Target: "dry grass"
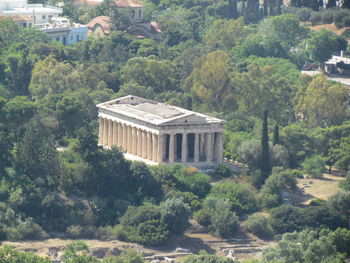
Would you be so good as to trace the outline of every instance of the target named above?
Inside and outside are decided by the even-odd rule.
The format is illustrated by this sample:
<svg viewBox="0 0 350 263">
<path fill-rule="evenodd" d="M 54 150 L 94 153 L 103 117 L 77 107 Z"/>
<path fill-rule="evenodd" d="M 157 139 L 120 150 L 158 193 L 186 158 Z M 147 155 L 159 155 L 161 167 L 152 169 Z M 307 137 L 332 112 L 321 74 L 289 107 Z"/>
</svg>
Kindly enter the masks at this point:
<svg viewBox="0 0 350 263">
<path fill-rule="evenodd" d="M 296 197 L 300 203 L 304 204 L 309 204 L 312 200 L 317 198 L 321 199 L 326 200 L 333 195 L 339 190 L 339 181 L 344 180 L 344 177 L 341 177 L 328 174 L 324 174 L 323 179 L 309 178 L 298 179 L 298 183 L 297 185 L 302 194 L 298 194 L 298 196 L 294 196 L 294 200 Z"/>
<path fill-rule="evenodd" d="M 337 34 L 338 35 L 342 35 L 346 30 L 350 29 L 350 27 L 347 27 L 339 29 L 333 24 L 322 24 L 324 25 L 308 26 L 312 31 L 316 31 L 322 29 L 326 29 L 331 31 Z"/>
</svg>

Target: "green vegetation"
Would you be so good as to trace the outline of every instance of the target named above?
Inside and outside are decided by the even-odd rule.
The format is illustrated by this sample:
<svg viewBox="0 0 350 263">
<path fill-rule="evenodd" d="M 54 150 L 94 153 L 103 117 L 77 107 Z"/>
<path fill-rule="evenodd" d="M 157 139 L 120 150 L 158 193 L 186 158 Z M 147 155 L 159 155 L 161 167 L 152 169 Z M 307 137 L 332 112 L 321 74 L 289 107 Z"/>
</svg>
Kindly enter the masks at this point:
<svg viewBox="0 0 350 263">
<path fill-rule="evenodd" d="M 145 0 L 147 19 L 158 21 L 163 32 L 163 40 L 158 42 L 129 35 L 124 30 L 130 23 L 124 13 L 119 18 L 111 14 L 108 0 L 94 8 L 76 7 L 65 0 L 64 13 L 74 22 L 87 22 L 97 15 L 112 15 L 114 32 L 103 38 L 91 38 L 68 47 L 51 41 L 40 30 L 20 28 L 9 19 L 0 19 L 0 240 L 42 239 L 58 232 L 72 238 L 118 239 L 154 247 L 161 246 L 183 234 L 189 225 L 189 219 L 194 219 L 215 235 L 227 238 L 235 237 L 239 229 L 266 239 L 281 238 L 276 247 L 266 251 L 261 262 L 343 262 L 345 253 L 349 254 L 348 219 L 350 215 L 349 177 L 340 183 L 341 190 L 328 200 L 317 200 L 304 207 L 284 204 L 285 194 L 296 189 L 297 179 L 307 175 L 324 180 L 323 173 L 336 171 L 344 175 L 349 172 L 350 156 L 349 88 L 329 80 L 322 74 L 311 77 L 299 73 L 305 63 L 317 63 L 321 65 L 336 52 L 347 49 L 347 32 L 341 37 L 327 30 L 311 31 L 300 22 L 315 24 L 334 23 L 339 28 L 350 25 L 349 1 L 344 1 L 343 8 L 331 8 L 335 1 L 329 1 L 326 9 L 319 9 L 319 1 L 292 0 L 289 7 L 283 7 L 280 0 L 269 1 L 247 0 L 211 1 Z M 132 94 L 216 116 L 227 121 L 224 133 L 224 156 L 230 159 L 241 162 L 245 168 L 238 174 L 231 171 L 229 166 L 219 165 L 210 175 L 179 165 L 149 167 L 142 163 L 126 161 L 120 148 L 105 149 L 97 145 L 98 126 L 96 104 L 128 94 Z M 87 246 L 80 242 L 68 245 L 64 262 L 124 262 L 143 262 L 140 256 L 134 251 L 112 259 L 102 260 L 89 256 Z M 47 260 L 6 248 L 0 249 L 0 257 L 12 256 L 15 262 L 45 262 Z M 183 262 L 232 262 L 228 259 L 203 254 L 186 258 Z M 212 184 L 211 175 L 220 181 Z"/>
</svg>

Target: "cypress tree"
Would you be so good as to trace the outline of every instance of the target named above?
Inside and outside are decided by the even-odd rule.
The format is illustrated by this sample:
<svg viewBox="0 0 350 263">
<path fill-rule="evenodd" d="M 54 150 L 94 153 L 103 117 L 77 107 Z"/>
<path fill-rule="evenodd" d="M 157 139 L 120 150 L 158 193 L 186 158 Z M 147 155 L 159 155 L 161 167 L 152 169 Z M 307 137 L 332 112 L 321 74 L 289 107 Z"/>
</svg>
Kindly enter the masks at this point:
<svg viewBox="0 0 350 263">
<path fill-rule="evenodd" d="M 280 144 L 279 137 L 279 126 L 277 122 L 274 127 L 273 136 L 273 141 L 272 139 L 273 146 L 278 145 L 276 144 Z"/>
<path fill-rule="evenodd" d="M 271 165 L 269 149 L 268 127 L 268 111 L 266 110 L 264 111 L 263 120 L 262 130 L 261 141 L 261 165 L 260 167 L 262 183 L 264 182 L 266 178 L 270 175 L 271 171 Z"/>
<path fill-rule="evenodd" d="M 336 7 L 336 0 L 328 0 L 328 2 L 326 6 L 328 8 L 332 8 Z"/>
<path fill-rule="evenodd" d="M 276 15 L 281 15 L 282 14 L 281 7 L 283 3 L 283 1 L 281 0 L 277 0 L 276 11 Z"/>
<path fill-rule="evenodd" d="M 350 0 L 344 0 L 342 7 L 345 8 L 350 8 Z"/>
<path fill-rule="evenodd" d="M 269 15 L 268 12 L 268 0 L 264 0 L 263 7 L 264 16 L 267 17 Z"/>
<path fill-rule="evenodd" d="M 238 11 L 237 4 L 237 0 L 230 0 L 228 1 L 229 5 L 229 18 L 236 19 L 238 18 Z"/>
</svg>

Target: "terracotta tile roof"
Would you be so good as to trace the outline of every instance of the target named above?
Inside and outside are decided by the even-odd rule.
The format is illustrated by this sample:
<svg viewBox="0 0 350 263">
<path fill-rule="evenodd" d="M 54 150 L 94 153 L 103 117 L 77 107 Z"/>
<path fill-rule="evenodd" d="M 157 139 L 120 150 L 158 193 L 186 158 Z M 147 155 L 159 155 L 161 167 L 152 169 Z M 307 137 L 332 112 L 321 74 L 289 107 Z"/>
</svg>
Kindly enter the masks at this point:
<svg viewBox="0 0 350 263">
<path fill-rule="evenodd" d="M 73 0 L 73 3 L 78 4 L 82 4 L 90 6 L 96 6 L 101 4 L 102 3 L 101 1 L 87 0 Z"/>
<path fill-rule="evenodd" d="M 151 29 L 153 32 L 160 33 L 162 32 L 157 22 L 153 21 L 150 22 L 151 26 Z"/>
<path fill-rule="evenodd" d="M 15 22 L 34 22 L 33 18 L 29 17 L 31 16 L 21 15 L 12 15 L 4 16 L 6 15 L 2 15 L 1 14 L 0 19 L 10 18 L 11 19 Z"/>
<path fill-rule="evenodd" d="M 105 33 L 105 34 L 109 34 L 110 32 L 110 22 L 111 18 L 107 16 L 99 16 L 97 17 L 96 17 L 87 24 L 89 30 L 94 30 L 94 29 L 96 25 L 100 25 Z"/>
<path fill-rule="evenodd" d="M 113 5 L 117 7 L 144 7 L 144 5 L 142 4 L 140 4 L 138 0 L 116 0 L 114 4 Z"/>
</svg>

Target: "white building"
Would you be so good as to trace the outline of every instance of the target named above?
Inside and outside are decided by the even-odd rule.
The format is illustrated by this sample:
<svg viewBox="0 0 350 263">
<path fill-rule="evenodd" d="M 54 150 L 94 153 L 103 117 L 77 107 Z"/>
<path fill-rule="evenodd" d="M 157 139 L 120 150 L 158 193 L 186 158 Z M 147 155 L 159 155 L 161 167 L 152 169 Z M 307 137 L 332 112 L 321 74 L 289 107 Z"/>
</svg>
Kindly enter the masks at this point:
<svg viewBox="0 0 350 263">
<path fill-rule="evenodd" d="M 125 97 L 102 103 L 98 105 L 100 126 L 99 131 L 99 144 L 106 147 L 119 146 L 126 152 L 125 157 L 129 159 L 143 161 L 149 164 L 169 164 L 180 163 L 191 166 L 200 167 L 210 167 L 219 164 L 223 162 L 223 130 L 225 121 L 209 116 L 174 106 L 130 95 Z"/>
<path fill-rule="evenodd" d="M 87 38 L 88 29 L 87 25 L 83 25 L 74 23 L 71 23 L 69 19 L 60 17 L 58 18 L 52 18 L 51 23 L 47 23 L 41 30 L 47 34 L 52 41 L 58 41 L 65 45 L 71 45 L 77 42 L 88 39 Z"/>
<path fill-rule="evenodd" d="M 42 27 L 52 19 L 57 17 L 63 12 L 62 8 L 57 7 L 48 5 L 36 4 L 27 4 L 27 0 L 0 0 L 0 14 L 9 16 L 18 15 L 23 15 L 31 17 L 34 21 L 34 25 L 38 27 Z"/>
</svg>

